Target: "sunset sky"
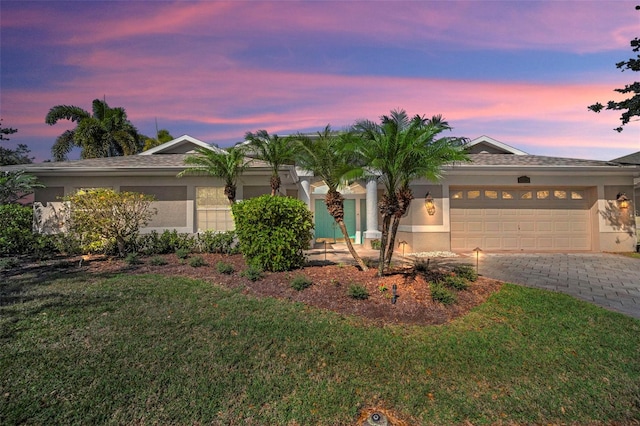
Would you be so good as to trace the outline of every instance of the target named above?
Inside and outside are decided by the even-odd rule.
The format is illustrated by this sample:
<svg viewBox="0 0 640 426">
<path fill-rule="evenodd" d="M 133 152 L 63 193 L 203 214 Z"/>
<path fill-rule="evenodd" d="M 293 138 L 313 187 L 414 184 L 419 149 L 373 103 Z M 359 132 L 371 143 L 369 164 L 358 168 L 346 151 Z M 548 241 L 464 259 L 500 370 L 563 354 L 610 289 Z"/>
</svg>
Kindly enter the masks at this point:
<svg viewBox="0 0 640 426">
<path fill-rule="evenodd" d="M 1 146 L 13 148 L 19 143 L 27 144 L 38 161 L 47 160 L 56 137 L 74 125 L 65 121 L 49 127 L 43 120 L 52 105 L 76 105 L 90 111 L 93 98 L 105 98 L 110 107 L 122 106 L 141 133 L 154 137 L 156 122 L 174 136 L 185 134 L 225 147 L 243 139 L 245 132 L 263 129 L 276 134 L 317 131 L 329 123 L 337 130 L 363 118 L 374 120 L 394 109 L 404 108 L 410 115 L 443 115 L 454 129 L 451 135 L 473 138 L 486 135 L 532 154 L 607 160 L 640 150 L 640 122 L 631 122 L 622 133 L 615 132 L 620 114 L 615 112 L 591 113 L 586 107 L 594 102 L 620 98 L 613 90 L 638 79 L 634 73 L 619 71 L 614 65 L 633 56 L 629 41 L 640 34 L 640 13 L 633 8 L 639 1 L 423 1 L 401 2 L 367 1 L 233 1 L 0 1 L 1 46 L 0 113 L 4 126 L 20 130 Z"/>
</svg>

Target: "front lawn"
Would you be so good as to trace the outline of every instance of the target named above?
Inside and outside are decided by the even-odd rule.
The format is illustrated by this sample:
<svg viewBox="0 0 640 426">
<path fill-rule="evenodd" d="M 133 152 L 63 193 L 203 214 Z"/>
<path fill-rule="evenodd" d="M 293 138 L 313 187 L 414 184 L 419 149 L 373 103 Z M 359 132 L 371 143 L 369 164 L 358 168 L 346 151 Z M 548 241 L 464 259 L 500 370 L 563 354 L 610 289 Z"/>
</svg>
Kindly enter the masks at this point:
<svg viewBox="0 0 640 426">
<path fill-rule="evenodd" d="M 361 409 L 381 406 L 411 424 L 590 424 L 631 423 L 640 419 L 640 321 L 558 294 L 508 284 L 468 315 L 442 326 L 374 326 L 361 320 L 291 302 L 249 296 L 197 280 L 156 275 L 122 275 L 97 277 L 83 273 L 54 278 L 38 283 L 35 278 L 0 282 L 0 424 L 139 424 L 306 425 L 354 424 Z"/>
</svg>

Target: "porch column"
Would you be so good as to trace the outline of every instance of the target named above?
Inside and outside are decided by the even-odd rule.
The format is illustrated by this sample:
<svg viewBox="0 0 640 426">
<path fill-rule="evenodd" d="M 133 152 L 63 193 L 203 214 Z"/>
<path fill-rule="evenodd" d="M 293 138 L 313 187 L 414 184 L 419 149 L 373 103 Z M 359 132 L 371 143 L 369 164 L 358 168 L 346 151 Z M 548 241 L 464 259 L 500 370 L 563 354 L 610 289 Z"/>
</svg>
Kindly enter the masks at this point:
<svg viewBox="0 0 640 426">
<path fill-rule="evenodd" d="M 381 233 L 378 229 L 378 210 L 377 206 L 378 202 L 377 195 L 377 177 L 371 177 L 367 180 L 366 187 L 366 230 L 364 233 L 365 240 L 377 239 L 381 238 Z"/>
<path fill-rule="evenodd" d="M 299 196 L 300 200 L 304 202 L 310 210 L 311 209 L 310 196 L 311 195 L 310 190 L 310 182 L 308 178 L 301 178 L 300 180 L 300 184 L 302 191 L 300 191 Z"/>
</svg>

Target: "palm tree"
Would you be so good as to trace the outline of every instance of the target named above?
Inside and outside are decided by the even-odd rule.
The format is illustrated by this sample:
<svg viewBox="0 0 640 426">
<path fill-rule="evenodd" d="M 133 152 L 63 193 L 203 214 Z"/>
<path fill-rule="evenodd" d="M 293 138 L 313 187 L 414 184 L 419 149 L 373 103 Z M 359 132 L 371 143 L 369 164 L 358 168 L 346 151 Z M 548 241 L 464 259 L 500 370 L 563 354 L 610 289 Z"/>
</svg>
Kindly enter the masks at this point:
<svg viewBox="0 0 640 426">
<path fill-rule="evenodd" d="M 271 195 L 275 196 L 278 192 L 281 184 L 281 180 L 279 176 L 279 170 L 281 166 L 293 163 L 294 149 L 293 139 L 289 137 L 282 138 L 275 134 L 271 135 L 265 130 L 259 130 L 255 133 L 247 132 L 244 139 L 248 141 L 248 146 L 252 150 L 252 154 L 258 159 L 267 162 L 271 168 L 272 174 L 270 179 Z"/>
<path fill-rule="evenodd" d="M 144 145 L 142 150 L 145 151 L 150 149 L 154 147 L 170 141 L 175 138 L 170 134 L 168 130 L 164 129 L 160 129 L 157 133 L 156 138 L 147 137 L 143 137 L 144 141 Z"/>
<path fill-rule="evenodd" d="M 75 129 L 66 131 L 57 138 L 52 148 L 54 161 L 61 161 L 66 160 L 68 154 L 74 146 L 82 148 L 81 158 L 95 158 L 128 155 L 138 153 L 142 147 L 141 137 L 136 128 L 128 119 L 123 107 L 110 108 L 105 100 L 95 99 L 92 104 L 92 114 L 77 106 L 59 105 L 52 107 L 45 118 L 45 122 L 50 125 L 54 125 L 61 119 L 70 120 L 78 123 Z"/>
<path fill-rule="evenodd" d="M 435 139 L 438 134 L 452 128 L 439 116 L 435 116 L 428 120 L 418 115 L 410 119 L 404 110 L 393 110 L 389 116 L 382 116 L 380 125 L 366 120 L 355 123 L 354 129 L 362 138 L 356 149 L 371 169 L 380 175 L 385 191 L 379 203 L 379 210 L 383 218 L 379 267 L 379 275 L 383 274 L 385 267 L 390 265 L 398 227 L 402 216 L 407 212 L 413 198 L 409 184 L 413 179 L 424 178 L 434 181 L 440 180 L 442 166 L 457 161 L 467 161 L 468 157 L 464 151 L 466 139 L 450 137 Z"/>
<path fill-rule="evenodd" d="M 196 149 L 196 154 L 187 156 L 184 161 L 186 165 L 190 166 L 178 174 L 178 178 L 187 175 L 204 175 L 222 178 L 225 182 L 224 193 L 231 204 L 235 203 L 237 184 L 237 180 L 240 174 L 245 170 L 249 163 L 246 161 L 243 149 L 236 147 L 232 147 L 224 151 L 219 151 L 201 147 Z"/>
<path fill-rule="evenodd" d="M 349 143 L 353 135 L 349 133 L 334 134 L 328 124 L 323 131 L 317 133 L 319 137 L 312 139 L 306 136 L 300 135 L 296 138 L 296 163 L 300 168 L 312 172 L 314 176 L 321 178 L 328 187 L 328 191 L 325 197 L 325 201 L 328 212 L 334 219 L 343 235 L 349 251 L 362 271 L 368 269 L 354 248 L 344 222 L 344 198 L 338 188 L 357 173 L 358 169 L 350 154 L 341 149 Z"/>
</svg>

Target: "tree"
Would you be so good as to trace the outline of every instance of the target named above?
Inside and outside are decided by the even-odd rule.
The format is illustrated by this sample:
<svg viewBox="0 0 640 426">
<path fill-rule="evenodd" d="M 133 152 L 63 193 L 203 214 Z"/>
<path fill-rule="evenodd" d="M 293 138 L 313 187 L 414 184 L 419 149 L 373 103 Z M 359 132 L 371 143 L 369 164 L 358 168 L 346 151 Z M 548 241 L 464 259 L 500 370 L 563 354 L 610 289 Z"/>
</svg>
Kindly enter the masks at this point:
<svg viewBox="0 0 640 426">
<path fill-rule="evenodd" d="M 271 168 L 272 174 L 270 179 L 271 195 L 275 196 L 278 192 L 281 184 L 281 180 L 279 176 L 279 169 L 284 165 L 292 163 L 294 153 L 293 142 L 291 137 L 282 138 L 275 134 L 270 136 L 266 130 L 260 130 L 255 133 L 247 132 L 244 138 L 249 142 L 248 147 L 252 150 L 252 154 L 258 159 L 267 162 Z"/>
<path fill-rule="evenodd" d="M 27 174 L 22 170 L 18 171 L 10 171 L 0 172 L 0 204 L 8 204 L 15 203 L 28 195 L 33 193 L 35 189 L 44 187 L 45 186 L 38 182 L 35 176 Z"/>
<path fill-rule="evenodd" d="M 28 156 L 30 149 L 24 144 L 18 144 L 17 148 L 14 150 L 2 147 L 0 147 L 0 166 L 9 165 L 25 164 L 32 163 L 33 158 Z M 0 140 L 5 141 L 11 140 L 6 135 L 17 133 L 18 130 L 13 128 L 2 128 L 2 119 L 0 119 Z"/>
<path fill-rule="evenodd" d="M 144 145 L 142 150 L 145 151 L 152 148 L 173 140 L 174 138 L 169 132 L 168 130 L 164 129 L 160 129 L 157 133 L 156 138 L 152 138 L 144 136 Z"/>
<path fill-rule="evenodd" d="M 247 168 L 248 164 L 244 156 L 244 150 L 239 147 L 232 147 L 224 151 L 214 150 L 200 147 L 196 149 L 196 154 L 187 156 L 184 161 L 186 165 L 190 166 L 178 174 L 178 178 L 188 175 L 204 175 L 222 178 L 225 182 L 224 193 L 231 204 L 235 203 L 237 183 L 238 176 Z"/>
<path fill-rule="evenodd" d="M 78 123 L 75 129 L 66 131 L 57 138 L 52 148 L 52 153 L 55 161 L 65 161 L 68 153 L 75 147 L 81 147 L 81 158 L 96 158 L 129 155 L 139 153 L 143 145 L 142 138 L 136 128 L 128 119 L 125 109 L 120 107 L 112 108 L 103 100 L 95 99 L 92 104 L 92 114 L 77 106 L 59 105 L 52 107 L 45 118 L 45 122 L 50 125 L 54 125 L 61 119 L 70 120 Z"/>
<path fill-rule="evenodd" d="M 68 227 L 71 232 L 79 236 L 86 246 L 101 244 L 105 241 L 111 241 L 115 242 L 120 256 L 124 256 L 128 248 L 138 235 L 140 229 L 148 224 L 157 211 L 151 208 L 151 204 L 154 200 L 153 196 L 132 192 L 117 192 L 111 189 L 100 188 L 96 189 L 81 190 L 72 195 L 64 197 L 64 201 L 68 203 Z"/>
<path fill-rule="evenodd" d="M 464 145 L 467 140 L 463 138 L 446 137 L 435 139 L 442 131 L 451 129 L 447 122 L 443 121 L 441 115 L 426 119 L 418 115 L 410 119 L 404 110 L 393 110 L 389 116 L 382 116 L 380 124 L 365 120 L 356 123 L 352 129 L 361 135 L 360 141 L 355 145 L 355 149 L 367 165 L 368 173 L 378 175 L 384 186 L 385 191 L 378 204 L 379 211 L 382 216 L 382 231 L 379 264 L 379 276 L 391 262 L 399 222 L 408 209 L 413 198 L 409 184 L 413 179 L 424 178 L 434 181 L 439 180 L 442 166 L 457 161 L 467 161 L 468 157 L 464 151 Z"/>
<path fill-rule="evenodd" d="M 301 168 L 311 172 L 317 177 L 321 178 L 328 187 L 328 191 L 325 197 L 325 202 L 328 212 L 334 219 L 343 235 L 349 251 L 362 270 L 368 269 L 361 258 L 354 249 L 344 221 L 344 198 L 339 191 L 339 187 L 351 178 L 355 177 L 359 169 L 352 154 L 342 148 L 349 145 L 354 136 L 350 133 L 333 133 L 328 124 L 323 131 L 317 133 L 318 137 L 313 139 L 306 136 L 300 135 L 296 138 L 296 164 Z"/>
<path fill-rule="evenodd" d="M 640 116 L 640 82 L 635 82 L 624 87 L 625 88 L 614 89 L 614 91 L 624 94 L 634 94 L 631 97 L 619 102 L 613 101 L 608 101 L 606 107 L 602 103 L 598 102 L 588 107 L 588 109 L 597 113 L 604 109 L 609 110 L 623 111 L 620 118 L 622 125 L 614 129 L 618 132 L 622 132 L 624 126 L 630 122 L 632 118 Z M 630 58 L 629 60 L 616 63 L 616 67 L 624 72 L 625 70 L 636 71 L 640 71 L 640 53 L 634 58 Z M 637 37 L 629 42 L 633 52 L 640 52 L 640 38 Z M 634 8 L 640 11 L 640 4 Z M 633 120 L 638 121 L 639 119 Z"/>
</svg>

